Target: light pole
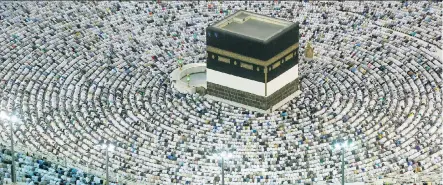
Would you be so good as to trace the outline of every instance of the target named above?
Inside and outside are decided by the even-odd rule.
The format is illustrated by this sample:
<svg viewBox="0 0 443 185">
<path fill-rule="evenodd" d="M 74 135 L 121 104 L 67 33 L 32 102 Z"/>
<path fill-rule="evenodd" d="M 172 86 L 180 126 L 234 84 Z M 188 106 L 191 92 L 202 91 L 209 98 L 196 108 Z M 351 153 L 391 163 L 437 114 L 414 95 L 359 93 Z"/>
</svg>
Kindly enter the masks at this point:
<svg viewBox="0 0 443 185">
<path fill-rule="evenodd" d="M 222 175 L 221 173 L 222 177 L 222 185 L 225 185 L 224 180 L 224 157 L 221 158 L 222 162 Z"/>
<path fill-rule="evenodd" d="M 341 150 L 340 154 L 341 152 L 341 185 L 344 185 L 345 181 L 344 177 L 345 177 L 344 171 L 345 173 L 344 167 L 345 169 L 344 158 L 344 152 L 346 148 L 348 148 L 352 147 L 352 140 L 348 140 L 346 143 L 346 141 L 338 142 L 332 145 L 332 148 L 335 149 L 339 149 Z"/>
<path fill-rule="evenodd" d="M 224 161 L 225 159 L 229 159 L 232 158 L 232 154 L 224 151 L 218 154 L 216 154 L 216 158 L 221 159 L 221 166 L 222 170 L 221 175 L 222 184 L 220 185 L 225 185 L 224 180 Z"/>
<path fill-rule="evenodd" d="M 0 113 L 0 119 L 9 121 L 10 127 L 10 131 L 11 149 L 11 155 L 12 159 L 11 170 L 11 177 L 12 183 L 16 183 L 16 174 L 15 163 L 14 138 L 13 122 L 18 122 L 19 119 L 14 115 L 9 116 L 6 112 L 2 111 Z"/>
<path fill-rule="evenodd" d="M 106 150 L 106 180 L 105 185 L 109 185 L 109 154 L 110 150 L 111 152 L 113 151 L 115 147 L 111 144 L 102 144 L 101 147 L 102 149 Z"/>
</svg>

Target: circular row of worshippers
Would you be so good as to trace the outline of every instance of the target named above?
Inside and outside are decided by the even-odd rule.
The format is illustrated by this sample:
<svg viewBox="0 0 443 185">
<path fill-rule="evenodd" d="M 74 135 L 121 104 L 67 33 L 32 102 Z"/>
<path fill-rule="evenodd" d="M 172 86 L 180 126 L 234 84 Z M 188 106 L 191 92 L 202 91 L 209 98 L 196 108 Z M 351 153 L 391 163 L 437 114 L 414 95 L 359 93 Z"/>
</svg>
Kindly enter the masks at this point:
<svg viewBox="0 0 443 185">
<path fill-rule="evenodd" d="M 330 142 L 337 138 L 350 138 L 356 143 L 354 149 L 346 153 L 347 176 L 355 180 L 367 180 L 389 172 L 401 173 L 411 171 L 426 173 L 438 169 L 441 156 L 439 147 L 434 144 L 441 140 L 437 131 L 441 126 L 441 75 L 441 59 L 435 57 L 433 45 L 381 29 L 372 19 L 366 19 L 362 15 L 337 11 L 349 3 L 335 3 L 322 11 L 322 3 L 302 4 L 283 2 L 278 7 L 264 1 L 250 5 L 238 2 L 231 4 L 234 10 L 247 8 L 302 23 L 301 45 L 312 39 L 319 57 L 311 63 L 301 63 L 303 95 L 281 108 L 284 114 L 277 112 L 266 115 L 259 114 L 207 100 L 196 95 L 186 95 L 175 92 L 169 85 L 167 73 L 176 67 L 175 59 L 181 54 L 187 63 L 197 58 L 203 60 L 204 37 L 199 35 L 207 25 L 226 16 L 206 8 L 206 3 L 180 3 L 162 8 L 158 5 L 147 3 L 150 9 L 140 13 L 144 6 L 114 3 L 107 13 L 104 3 L 88 8 L 85 4 L 64 2 L 56 5 L 45 5 L 47 12 L 58 11 L 50 21 L 26 20 L 22 28 L 15 28 L 18 19 L 9 18 L 16 12 L 4 17 L 7 26 L 1 34 L 2 49 L 2 106 L 21 115 L 23 124 L 17 125 L 18 144 L 67 157 L 71 164 L 76 163 L 103 171 L 105 159 L 97 145 L 104 141 L 111 141 L 117 146 L 111 157 L 111 170 L 120 174 L 149 182 L 164 183 L 176 182 L 187 183 L 209 183 L 220 173 L 219 162 L 209 158 L 221 148 L 235 148 L 234 159 L 227 161 L 227 181 L 239 183 L 317 181 L 339 177 L 338 172 L 339 160 L 337 152 L 330 149 Z M 145 14 L 150 14 L 156 27 L 150 21 L 144 22 L 136 20 Z M 35 15 L 30 4 L 23 3 L 22 11 Z M 7 142 L 7 125 L 2 125 L 1 140 Z M 106 20 L 97 24 L 89 22 L 93 17 Z M 12 36 L 5 34 L 13 28 L 21 30 Z M 66 28 L 64 20 L 79 23 Z M 172 11 L 182 16 L 165 18 Z M 13 3 L 2 6 L 11 12 Z M 368 4 L 370 10 L 377 9 L 375 5 Z M 420 7 L 424 2 L 408 5 Z M 353 2 L 351 6 L 365 7 Z M 152 32 L 155 37 L 144 36 Z M 192 16 L 192 23 L 185 23 Z M 148 52 L 143 51 L 144 46 L 149 48 Z M 292 3 L 296 7 L 290 12 Z M 430 4 L 434 8 L 441 4 Z M 78 18 L 81 12 L 84 20 Z M 189 25 L 185 29 L 179 25 Z M 65 42 L 70 47 L 62 47 Z"/>
</svg>

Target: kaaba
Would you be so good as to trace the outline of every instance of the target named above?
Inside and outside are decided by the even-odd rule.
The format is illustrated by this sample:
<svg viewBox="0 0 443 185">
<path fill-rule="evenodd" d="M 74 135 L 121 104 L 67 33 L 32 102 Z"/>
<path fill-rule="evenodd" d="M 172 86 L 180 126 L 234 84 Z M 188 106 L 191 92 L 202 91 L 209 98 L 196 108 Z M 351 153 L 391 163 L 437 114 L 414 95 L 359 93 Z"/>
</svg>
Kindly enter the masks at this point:
<svg viewBox="0 0 443 185">
<path fill-rule="evenodd" d="M 299 23 L 291 22 L 245 11 L 239 11 L 222 20 L 211 25 L 206 30 L 207 58 L 207 94 L 213 96 L 256 108 L 263 110 L 267 110 L 287 97 L 299 90 L 298 61 L 299 56 L 298 52 L 299 44 Z"/>
</svg>

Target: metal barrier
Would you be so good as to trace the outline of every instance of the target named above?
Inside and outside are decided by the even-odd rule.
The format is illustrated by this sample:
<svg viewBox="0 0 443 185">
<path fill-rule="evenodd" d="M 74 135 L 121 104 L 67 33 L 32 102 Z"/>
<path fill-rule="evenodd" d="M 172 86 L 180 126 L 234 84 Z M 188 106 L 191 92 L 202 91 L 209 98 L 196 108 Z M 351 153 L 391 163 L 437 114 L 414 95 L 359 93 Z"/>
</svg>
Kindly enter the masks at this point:
<svg viewBox="0 0 443 185">
<path fill-rule="evenodd" d="M 50 162 L 54 164 L 68 168 L 76 168 L 81 170 L 85 173 L 89 175 L 93 175 L 99 177 L 105 181 L 105 173 L 102 169 L 92 168 L 90 166 L 86 166 L 79 164 L 79 162 L 66 157 L 61 157 L 49 152 L 43 151 L 32 151 L 27 147 L 17 142 L 14 146 L 16 153 L 25 153 L 32 154 L 36 158 L 46 158 Z M 152 179 L 143 178 L 143 180 L 136 180 L 141 178 L 140 176 L 138 177 L 132 174 L 122 173 L 124 174 L 110 172 L 110 181 L 115 183 L 118 179 L 118 185 L 126 184 L 129 185 L 148 185 L 152 184 L 147 181 Z M 0 149 L 2 148 L 10 150 L 10 146 L 0 144 Z M 6 141 L 2 143 L 7 143 Z"/>
</svg>

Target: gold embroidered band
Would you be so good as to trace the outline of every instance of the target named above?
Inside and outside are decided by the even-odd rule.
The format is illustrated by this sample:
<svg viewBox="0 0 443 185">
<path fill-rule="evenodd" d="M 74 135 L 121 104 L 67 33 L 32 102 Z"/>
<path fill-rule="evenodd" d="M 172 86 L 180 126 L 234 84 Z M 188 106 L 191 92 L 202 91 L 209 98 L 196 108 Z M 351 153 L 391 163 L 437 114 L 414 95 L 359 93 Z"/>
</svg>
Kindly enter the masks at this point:
<svg viewBox="0 0 443 185">
<path fill-rule="evenodd" d="M 299 43 L 296 43 L 268 60 L 265 61 L 250 57 L 239 54 L 232 52 L 224 50 L 210 46 L 207 46 L 207 51 L 210 52 L 215 53 L 219 55 L 225 56 L 242 61 L 253 64 L 261 66 L 266 67 L 279 60 L 285 56 L 289 54 L 299 47 Z"/>
</svg>

